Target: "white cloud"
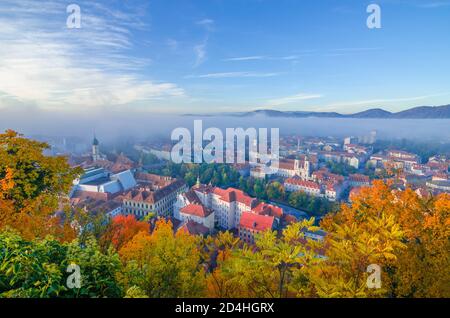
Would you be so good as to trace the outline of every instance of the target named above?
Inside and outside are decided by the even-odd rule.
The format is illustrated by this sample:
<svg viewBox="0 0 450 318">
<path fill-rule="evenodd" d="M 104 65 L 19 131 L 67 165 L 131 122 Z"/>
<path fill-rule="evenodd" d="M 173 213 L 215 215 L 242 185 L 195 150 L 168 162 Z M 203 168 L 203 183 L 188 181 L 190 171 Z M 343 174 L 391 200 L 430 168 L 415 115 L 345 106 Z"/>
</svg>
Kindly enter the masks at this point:
<svg viewBox="0 0 450 318">
<path fill-rule="evenodd" d="M 168 98 L 183 96 L 185 92 L 174 84 L 145 79 L 138 70 L 150 63 L 150 59 L 134 58 L 129 54 L 133 47 L 131 32 L 133 28 L 144 28 L 148 27 L 140 20 L 139 13 L 116 11 L 90 1 L 77 1 L 81 8 L 81 29 L 67 29 L 65 23 L 67 16 L 65 5 L 54 1 L 19 1 L 1 0 L 0 5 L 0 99 L 5 107 L 6 101 L 14 100 L 26 104 L 33 104 L 43 108 L 75 108 L 130 104 L 139 101 L 164 97 Z"/>
<path fill-rule="evenodd" d="M 263 60 L 267 58 L 263 56 L 245 56 L 243 57 L 236 57 L 232 58 L 224 59 L 224 61 L 240 61 L 257 60 Z"/>
<path fill-rule="evenodd" d="M 427 9 L 440 8 L 448 6 L 450 6 L 450 2 L 428 2 L 430 3 L 423 4 L 419 4 L 418 7 Z"/>
<path fill-rule="evenodd" d="M 214 24 L 214 20 L 207 18 L 200 20 L 196 22 L 196 24 L 201 26 L 205 28 L 208 31 L 213 31 Z"/>
<path fill-rule="evenodd" d="M 194 46 L 194 51 L 196 58 L 195 62 L 194 67 L 196 67 L 202 64 L 206 59 L 206 52 L 207 40 L 204 41 L 204 42 L 198 45 Z"/>
<path fill-rule="evenodd" d="M 222 61 L 227 61 L 234 62 L 239 61 L 266 60 L 282 60 L 286 61 L 297 60 L 301 57 L 298 55 L 292 55 L 276 57 L 271 56 L 255 55 L 253 56 L 247 56 L 237 57 L 227 58 Z"/>
</svg>

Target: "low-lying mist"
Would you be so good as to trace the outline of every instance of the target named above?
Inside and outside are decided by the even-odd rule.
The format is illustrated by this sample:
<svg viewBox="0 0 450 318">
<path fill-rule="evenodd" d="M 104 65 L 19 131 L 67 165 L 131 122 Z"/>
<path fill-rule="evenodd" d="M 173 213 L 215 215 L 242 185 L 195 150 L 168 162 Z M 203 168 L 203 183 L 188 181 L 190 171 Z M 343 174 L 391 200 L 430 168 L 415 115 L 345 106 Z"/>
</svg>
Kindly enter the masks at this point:
<svg viewBox="0 0 450 318">
<path fill-rule="evenodd" d="M 179 127 L 185 127 L 192 130 L 195 119 L 203 119 L 203 129 L 210 127 L 217 127 L 221 129 L 242 127 L 269 128 L 280 128 L 280 134 L 297 134 L 305 136 L 331 136 L 342 137 L 351 135 L 358 136 L 368 135 L 371 130 L 376 130 L 380 139 L 395 139 L 404 138 L 424 141 L 428 140 L 450 142 L 450 119 L 351 119 L 329 118 L 274 118 L 258 115 L 249 117 L 221 116 L 198 117 L 169 114 L 157 114 L 145 112 L 90 111 L 70 112 L 58 112 L 44 111 L 31 108 L 26 111 L 9 109 L 0 109 L 0 130 L 12 129 L 29 136 L 78 137 L 85 139 L 91 139 L 94 133 L 104 142 L 113 142 L 116 138 L 131 137 L 137 140 L 147 139 L 153 137 L 169 139 L 172 129 Z"/>
</svg>

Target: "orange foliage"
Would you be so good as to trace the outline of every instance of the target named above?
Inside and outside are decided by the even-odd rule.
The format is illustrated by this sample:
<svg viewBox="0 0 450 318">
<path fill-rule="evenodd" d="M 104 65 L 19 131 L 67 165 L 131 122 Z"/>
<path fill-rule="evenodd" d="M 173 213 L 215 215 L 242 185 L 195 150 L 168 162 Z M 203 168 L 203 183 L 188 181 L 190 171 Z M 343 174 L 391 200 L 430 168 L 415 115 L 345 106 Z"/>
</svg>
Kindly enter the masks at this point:
<svg viewBox="0 0 450 318">
<path fill-rule="evenodd" d="M 101 240 L 107 242 L 111 242 L 116 249 L 116 250 L 120 250 L 122 246 L 131 241 L 136 234 L 143 232 L 148 234 L 150 230 L 149 224 L 145 222 L 139 221 L 132 215 L 120 215 L 113 218 L 113 219 L 109 228 L 106 232 L 102 237 Z"/>
<path fill-rule="evenodd" d="M 450 290 L 447 286 L 450 278 L 450 260 L 448 252 L 450 248 L 450 195 L 445 193 L 427 198 L 422 198 L 409 188 L 404 191 L 392 190 L 389 184 L 385 184 L 381 181 L 375 181 L 372 187 L 362 188 L 359 194 L 353 197 L 352 205 L 342 205 L 339 213 L 325 217 L 320 224 L 328 232 L 334 234 L 336 227 L 354 229 L 371 234 L 375 239 L 380 240 L 380 234 L 385 228 L 374 229 L 374 222 L 386 218 L 394 222 L 394 227 L 401 235 L 399 243 L 403 244 L 402 248 L 393 246 L 386 261 L 378 260 L 378 263 L 388 269 L 383 277 L 388 297 L 448 297 Z"/>
</svg>

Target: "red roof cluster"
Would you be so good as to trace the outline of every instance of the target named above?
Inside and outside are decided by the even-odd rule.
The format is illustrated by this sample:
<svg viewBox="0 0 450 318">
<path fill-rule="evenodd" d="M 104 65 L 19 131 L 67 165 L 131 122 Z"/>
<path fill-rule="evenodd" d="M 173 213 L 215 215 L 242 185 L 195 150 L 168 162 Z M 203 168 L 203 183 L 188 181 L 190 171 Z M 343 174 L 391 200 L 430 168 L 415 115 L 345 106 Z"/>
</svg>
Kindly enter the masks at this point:
<svg viewBox="0 0 450 318">
<path fill-rule="evenodd" d="M 289 178 L 287 179 L 286 179 L 285 183 L 303 187 L 308 188 L 320 190 L 320 186 L 318 183 L 311 181 L 302 180 L 298 178 Z"/>
<path fill-rule="evenodd" d="M 195 222 L 191 220 L 189 220 L 181 225 L 178 229 L 178 231 L 185 231 L 190 234 L 193 235 L 200 235 L 204 236 L 208 234 L 209 233 L 209 229 L 203 225 Z"/>
<path fill-rule="evenodd" d="M 280 161 L 279 159 L 278 167 L 279 169 L 288 170 L 294 170 L 295 164 L 295 160 L 291 159 L 281 159 Z"/>
<path fill-rule="evenodd" d="M 256 201 L 256 199 L 249 196 L 242 191 L 234 188 L 222 189 L 217 187 L 213 189 L 213 193 L 221 197 L 222 200 L 228 202 L 236 202 L 236 201 L 244 204 L 250 207 L 254 205 Z"/>
<path fill-rule="evenodd" d="M 182 213 L 200 217 L 205 217 L 209 216 L 212 212 L 211 210 L 207 208 L 200 204 L 190 204 L 180 209 L 181 214 Z"/>
<path fill-rule="evenodd" d="M 252 212 L 257 214 L 264 215 L 273 216 L 277 218 L 281 218 L 283 214 L 283 210 L 280 207 L 269 204 L 262 202 L 260 202 L 256 207 L 252 209 Z"/>
<path fill-rule="evenodd" d="M 364 175 L 360 174 L 352 174 L 348 176 L 350 181 L 360 182 L 369 183 L 370 181 L 370 180 L 369 176 Z"/>
<path fill-rule="evenodd" d="M 240 221 L 240 227 L 255 231 L 263 231 L 272 229 L 274 220 L 274 216 L 269 216 L 263 215 L 247 212 L 243 212 Z"/>
</svg>

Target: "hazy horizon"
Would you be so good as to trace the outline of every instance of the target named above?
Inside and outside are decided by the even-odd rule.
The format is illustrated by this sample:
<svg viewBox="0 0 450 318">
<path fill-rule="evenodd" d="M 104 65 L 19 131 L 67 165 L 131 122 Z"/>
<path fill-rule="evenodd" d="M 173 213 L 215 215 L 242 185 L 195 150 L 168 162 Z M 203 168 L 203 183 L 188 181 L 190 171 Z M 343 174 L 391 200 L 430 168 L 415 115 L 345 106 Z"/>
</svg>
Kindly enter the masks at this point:
<svg viewBox="0 0 450 318">
<path fill-rule="evenodd" d="M 28 136 L 35 135 L 59 137 L 80 137 L 89 140 L 95 133 L 102 142 L 110 142 L 122 137 L 133 137 L 138 140 L 153 137 L 169 139 L 172 130 L 178 127 L 193 128 L 194 119 L 203 119 L 203 130 L 209 127 L 216 127 L 221 129 L 242 127 L 267 128 L 280 128 L 280 135 L 297 134 L 305 136 L 328 136 L 343 137 L 351 135 L 361 136 L 366 135 L 372 130 L 376 130 L 380 139 L 396 139 L 401 138 L 421 140 L 433 140 L 445 142 L 450 141 L 450 119 L 376 119 L 324 118 L 311 117 L 305 118 L 290 118 L 268 117 L 264 115 L 256 115 L 249 117 L 221 116 L 188 116 L 169 114 L 158 114 L 142 112 L 134 112 L 130 113 L 111 111 L 96 111 L 80 113 L 54 112 L 46 112 L 34 109 L 30 109 L 26 118 L 18 111 L 2 112 L 0 119 L 0 130 L 13 129 Z"/>
</svg>

